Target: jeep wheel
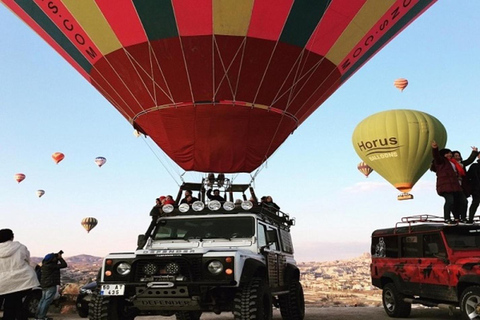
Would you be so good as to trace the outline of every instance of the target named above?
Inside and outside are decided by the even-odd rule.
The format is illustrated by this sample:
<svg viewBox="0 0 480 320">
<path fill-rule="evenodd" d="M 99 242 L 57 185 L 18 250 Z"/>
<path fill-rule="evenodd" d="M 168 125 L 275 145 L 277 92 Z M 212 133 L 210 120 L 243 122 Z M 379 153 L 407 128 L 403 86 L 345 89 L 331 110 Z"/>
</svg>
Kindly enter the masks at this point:
<svg viewBox="0 0 480 320">
<path fill-rule="evenodd" d="M 23 307 L 28 317 L 35 317 L 36 312 L 37 308 L 42 296 L 42 290 L 31 290 L 26 296 L 24 301 L 23 302 Z"/>
<path fill-rule="evenodd" d="M 461 298 L 461 303 L 460 305 L 462 313 L 462 317 L 465 319 L 480 319 L 480 286 L 470 286 L 463 291 Z"/>
<path fill-rule="evenodd" d="M 120 297 L 101 296 L 98 292 L 94 292 L 92 295 L 91 301 L 89 305 L 89 320 L 133 320 L 137 313 L 132 309 L 128 308 L 124 299 Z"/>
<path fill-rule="evenodd" d="M 175 313 L 176 319 L 179 320 L 199 320 L 201 316 L 202 312 L 200 311 L 187 311 L 185 312 L 179 312 Z"/>
<path fill-rule="evenodd" d="M 262 278 L 253 278 L 248 284 L 238 290 L 235 296 L 234 303 L 234 320 L 272 320 L 272 297 L 268 286 Z"/>
<path fill-rule="evenodd" d="M 279 296 L 279 303 L 282 319 L 287 320 L 303 320 L 305 313 L 305 307 L 303 290 L 302 286 L 300 282 L 295 280 L 290 284 L 288 293 L 283 295 Z"/>
<path fill-rule="evenodd" d="M 410 315 L 411 309 L 411 304 L 404 302 L 403 300 L 405 296 L 399 292 L 393 283 L 389 283 L 384 286 L 382 294 L 382 300 L 384 309 L 388 316 L 396 318 L 407 317 Z"/>
</svg>

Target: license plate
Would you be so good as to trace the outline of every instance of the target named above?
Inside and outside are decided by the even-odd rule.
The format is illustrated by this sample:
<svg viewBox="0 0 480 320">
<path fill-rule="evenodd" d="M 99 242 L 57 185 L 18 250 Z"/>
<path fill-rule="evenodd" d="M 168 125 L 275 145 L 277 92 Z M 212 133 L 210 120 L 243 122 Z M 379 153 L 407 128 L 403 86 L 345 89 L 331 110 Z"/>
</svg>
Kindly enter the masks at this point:
<svg viewBox="0 0 480 320">
<path fill-rule="evenodd" d="M 105 284 L 101 286 L 101 289 L 100 294 L 106 296 L 119 296 L 124 295 L 125 287 L 125 285 L 121 284 Z"/>
</svg>

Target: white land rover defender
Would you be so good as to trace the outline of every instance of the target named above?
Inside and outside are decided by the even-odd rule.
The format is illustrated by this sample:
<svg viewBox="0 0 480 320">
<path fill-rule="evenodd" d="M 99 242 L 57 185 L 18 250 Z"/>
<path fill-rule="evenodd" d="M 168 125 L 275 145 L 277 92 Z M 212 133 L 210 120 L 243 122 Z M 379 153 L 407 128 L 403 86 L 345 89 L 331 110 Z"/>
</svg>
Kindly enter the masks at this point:
<svg viewBox="0 0 480 320">
<path fill-rule="evenodd" d="M 212 201 L 206 203 L 200 200 L 191 205 L 163 205 L 158 216 L 152 215 L 152 222 L 145 235 L 139 235 L 137 251 L 130 253 L 111 253 L 104 259 L 98 289 L 92 297 L 89 309 L 90 320 L 120 319 L 129 320 L 142 315 L 176 315 L 177 319 L 198 320 L 203 312 L 232 312 L 235 320 L 257 319 L 272 319 L 272 305 L 279 306 L 283 320 L 300 320 L 304 318 L 304 300 L 299 271 L 294 260 L 291 236 L 289 231 L 294 222 L 288 215 L 274 208 L 246 200 L 245 192 L 248 188 L 254 197 L 253 189 L 246 185 L 234 185 L 222 180 L 221 189 L 233 199 L 233 192 L 241 192 L 244 200 L 240 203 Z M 206 188 L 217 187 L 217 179 L 204 179 L 201 184 L 186 183 L 181 186 L 176 200 L 178 204 L 183 190 L 194 190 L 199 192 L 199 198 L 204 199 Z"/>
</svg>

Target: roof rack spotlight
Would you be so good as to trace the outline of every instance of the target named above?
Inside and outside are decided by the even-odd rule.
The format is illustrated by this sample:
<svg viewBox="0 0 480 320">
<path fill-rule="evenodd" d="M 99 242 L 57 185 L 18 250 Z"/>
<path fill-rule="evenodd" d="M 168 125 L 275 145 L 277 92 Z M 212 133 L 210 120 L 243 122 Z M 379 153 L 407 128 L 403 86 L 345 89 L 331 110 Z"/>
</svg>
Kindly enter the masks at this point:
<svg viewBox="0 0 480 320">
<path fill-rule="evenodd" d="M 187 203 L 182 203 L 184 204 L 181 204 L 178 208 L 180 212 L 185 213 L 189 211 L 190 207 Z"/>
<path fill-rule="evenodd" d="M 167 204 L 162 207 L 162 211 L 165 213 L 169 213 L 173 212 L 174 208 L 175 207 L 171 204 Z"/>
<path fill-rule="evenodd" d="M 221 203 L 217 200 L 213 200 L 208 203 L 208 208 L 213 211 L 216 211 L 220 209 L 221 207 Z"/>
<path fill-rule="evenodd" d="M 241 204 L 242 209 L 244 210 L 248 210 L 252 209 L 253 205 L 253 203 L 251 201 L 247 200 L 248 201 L 243 201 Z"/>
<path fill-rule="evenodd" d="M 223 205 L 223 208 L 227 211 L 231 211 L 235 208 L 235 204 L 234 203 L 230 201 L 226 201 Z"/>
<path fill-rule="evenodd" d="M 398 194 L 397 199 L 401 201 L 402 200 L 407 200 L 412 199 L 414 198 L 412 194 L 407 193 L 403 193 L 399 195 Z"/>
<path fill-rule="evenodd" d="M 199 201 L 196 201 L 192 204 L 192 208 L 193 210 L 199 212 L 197 211 L 201 211 L 203 210 L 205 206 L 203 202 Z"/>
</svg>

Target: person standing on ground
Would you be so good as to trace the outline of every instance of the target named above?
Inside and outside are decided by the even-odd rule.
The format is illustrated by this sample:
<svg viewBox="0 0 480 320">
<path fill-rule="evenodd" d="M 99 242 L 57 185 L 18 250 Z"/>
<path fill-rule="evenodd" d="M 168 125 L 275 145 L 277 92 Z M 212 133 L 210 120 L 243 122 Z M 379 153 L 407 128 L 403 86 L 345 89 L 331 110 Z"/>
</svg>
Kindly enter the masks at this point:
<svg viewBox="0 0 480 320">
<path fill-rule="evenodd" d="M 480 154 L 476 157 L 478 158 L 477 162 L 471 165 L 467 173 L 467 175 L 471 188 L 472 201 L 470 205 L 469 212 L 469 216 L 468 223 L 473 223 L 474 216 L 480 203 Z"/>
<path fill-rule="evenodd" d="M 34 287 L 40 286 L 36 274 L 33 268 L 30 264 L 30 253 L 26 246 L 17 241 L 13 241 L 14 235 L 12 229 L 0 229 L 0 294 L 4 299 L 4 309 L 3 320 L 27 320 L 28 317 L 22 305 L 22 298 Z"/>
<path fill-rule="evenodd" d="M 41 319 L 50 320 L 46 316 L 50 305 L 54 299 L 55 295 L 57 291 L 57 285 L 60 285 L 60 269 L 68 267 L 66 261 L 62 258 L 63 250 L 58 253 L 50 253 L 46 255 L 42 262 L 41 273 L 41 277 L 42 297 L 38 305 L 36 316 L 37 320 Z"/>
</svg>

